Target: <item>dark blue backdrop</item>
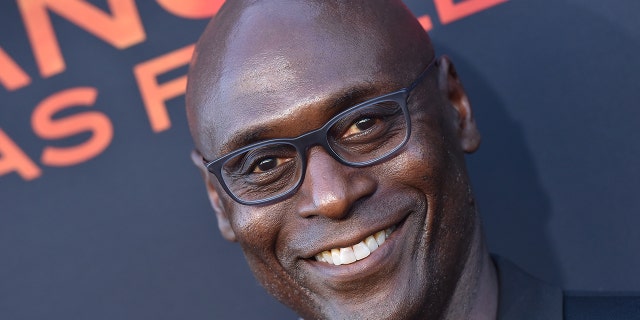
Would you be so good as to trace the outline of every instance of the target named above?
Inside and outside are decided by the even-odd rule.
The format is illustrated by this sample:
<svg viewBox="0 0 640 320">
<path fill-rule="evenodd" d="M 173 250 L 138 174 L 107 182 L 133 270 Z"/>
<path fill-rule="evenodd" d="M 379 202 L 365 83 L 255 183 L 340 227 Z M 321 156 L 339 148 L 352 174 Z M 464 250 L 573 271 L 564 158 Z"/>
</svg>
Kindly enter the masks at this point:
<svg viewBox="0 0 640 320">
<path fill-rule="evenodd" d="M 27 183 L 16 172 L 0 175 L 0 319 L 163 319 L 294 318 L 293 314 L 264 293 L 248 271 L 238 246 L 221 240 L 198 173 L 188 158 L 192 146 L 186 125 L 182 96 L 167 101 L 172 127 L 157 133 L 151 129 L 132 66 L 194 43 L 207 21 L 183 18 L 170 13 L 151 0 L 137 3 L 147 40 L 120 51 L 57 15 L 50 15 L 68 68 L 63 73 L 44 79 L 40 77 L 16 3 L 4 0 L 0 5 L 0 45 L 31 78 L 30 85 L 10 92 L 0 85 L 0 128 L 42 169 L 42 176 Z M 640 143 L 640 81 L 636 78 L 640 71 L 640 2 L 633 0 L 510 0 L 444 26 L 432 0 L 406 1 L 417 15 L 429 14 L 434 26 L 431 33 L 439 53 L 451 55 L 468 90 L 484 140 L 479 152 L 467 158 L 491 250 L 509 258 L 537 276 L 571 289 L 606 290 L 638 290 L 640 286 L 640 231 L 640 201 L 638 195 Z M 114 136 L 107 149 L 86 162 L 68 167 L 50 167 L 39 162 L 45 146 L 69 147 L 90 139 L 89 133 L 58 140 L 44 140 L 33 131 L 30 120 L 35 107 L 51 94 L 76 86 L 93 86 L 100 92 L 92 109 L 107 115 L 113 126 Z M 185 74 L 184 66 L 159 77 L 160 83 Z M 106 1 L 88 1 L 107 11 Z M 84 111 L 72 109 L 59 117 Z"/>
</svg>

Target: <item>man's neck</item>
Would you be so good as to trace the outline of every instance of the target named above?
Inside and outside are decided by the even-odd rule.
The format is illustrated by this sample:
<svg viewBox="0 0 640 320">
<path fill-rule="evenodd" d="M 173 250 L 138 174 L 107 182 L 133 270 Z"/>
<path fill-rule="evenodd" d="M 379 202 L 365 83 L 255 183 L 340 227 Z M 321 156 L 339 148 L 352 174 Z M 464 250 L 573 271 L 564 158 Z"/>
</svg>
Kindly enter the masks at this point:
<svg viewBox="0 0 640 320">
<path fill-rule="evenodd" d="M 456 292 L 448 308 L 447 316 L 444 319 L 451 320 L 466 319 L 475 320 L 497 320 L 498 296 L 498 287 L 497 272 L 484 241 L 484 237 L 481 230 L 481 223 L 478 221 L 473 243 L 466 265 L 457 287 Z"/>
</svg>

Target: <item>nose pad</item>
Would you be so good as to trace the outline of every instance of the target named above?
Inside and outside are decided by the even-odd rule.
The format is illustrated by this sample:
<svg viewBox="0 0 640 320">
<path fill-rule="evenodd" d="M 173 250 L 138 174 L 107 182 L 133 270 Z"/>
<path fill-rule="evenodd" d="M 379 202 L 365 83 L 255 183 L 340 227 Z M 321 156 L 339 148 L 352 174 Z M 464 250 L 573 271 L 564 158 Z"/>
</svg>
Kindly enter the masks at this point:
<svg viewBox="0 0 640 320">
<path fill-rule="evenodd" d="M 352 206 L 356 201 L 373 193 L 376 187 L 375 181 L 369 176 L 362 174 L 353 174 L 355 170 L 366 170 L 361 168 L 354 168 L 343 165 L 326 152 L 322 147 L 314 147 L 309 150 L 305 178 L 298 192 L 300 199 L 297 212 L 303 217 L 323 216 L 333 219 L 343 219 L 348 215 Z"/>
</svg>

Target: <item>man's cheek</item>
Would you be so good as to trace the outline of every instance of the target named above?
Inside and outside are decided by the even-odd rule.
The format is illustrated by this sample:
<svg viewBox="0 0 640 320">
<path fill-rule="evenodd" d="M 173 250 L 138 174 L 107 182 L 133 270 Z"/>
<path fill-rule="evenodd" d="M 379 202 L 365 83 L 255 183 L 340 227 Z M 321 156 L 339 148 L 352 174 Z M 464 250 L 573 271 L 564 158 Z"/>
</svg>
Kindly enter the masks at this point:
<svg viewBox="0 0 640 320">
<path fill-rule="evenodd" d="M 446 156 L 443 153 L 441 141 L 422 136 L 414 143 L 407 145 L 405 151 L 400 154 L 393 162 L 391 170 L 392 174 L 405 183 L 422 189 L 436 186 L 441 180 L 441 173 L 446 164 L 443 160 Z"/>
<path fill-rule="evenodd" d="M 277 233 L 278 224 L 273 215 L 259 208 L 247 207 L 250 210 L 244 210 L 235 214 L 232 220 L 232 225 L 238 239 L 244 250 L 254 253 L 265 253 L 265 249 L 272 248 L 275 242 L 275 237 Z"/>
</svg>

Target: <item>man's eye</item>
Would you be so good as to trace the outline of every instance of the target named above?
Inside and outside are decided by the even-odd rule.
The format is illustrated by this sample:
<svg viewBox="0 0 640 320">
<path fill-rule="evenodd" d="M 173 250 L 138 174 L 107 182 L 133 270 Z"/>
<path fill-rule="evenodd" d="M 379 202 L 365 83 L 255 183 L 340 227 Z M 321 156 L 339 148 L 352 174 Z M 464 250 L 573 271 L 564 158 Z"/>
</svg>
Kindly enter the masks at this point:
<svg viewBox="0 0 640 320">
<path fill-rule="evenodd" d="M 271 170 L 288 161 L 288 159 L 273 157 L 269 157 L 271 158 L 264 158 L 258 161 L 254 168 L 252 172 L 255 173 L 262 173 Z"/>
<path fill-rule="evenodd" d="M 351 125 L 344 134 L 343 137 L 348 137 L 352 135 L 360 133 L 367 130 L 371 128 L 380 122 L 381 120 L 377 118 L 360 118 Z"/>
</svg>

